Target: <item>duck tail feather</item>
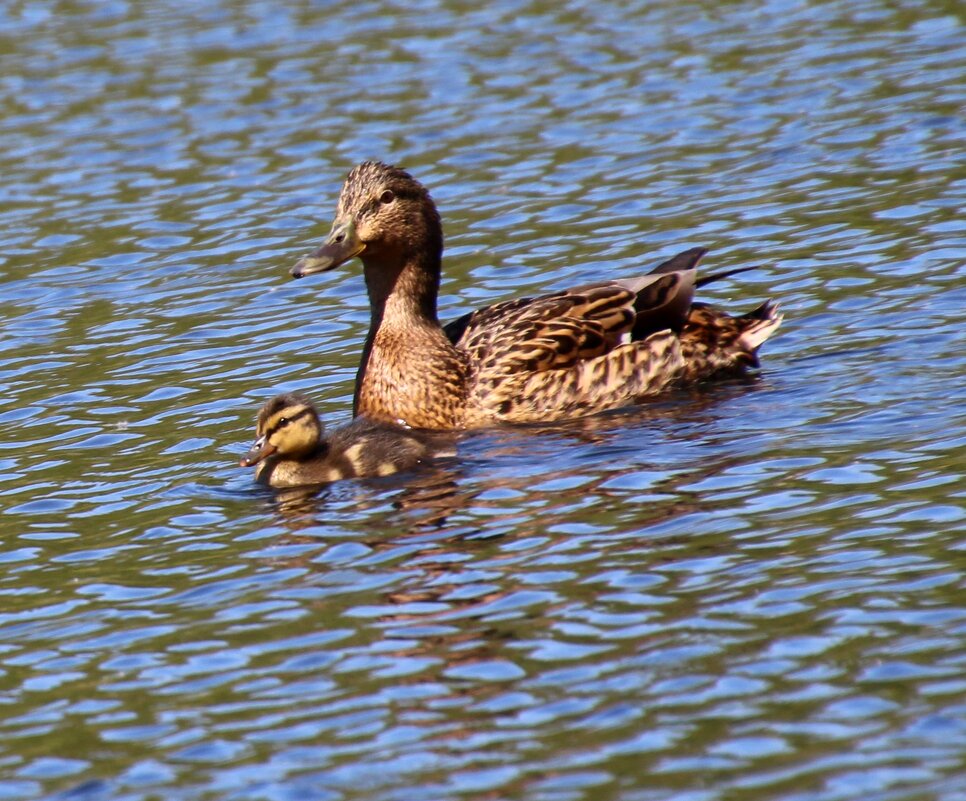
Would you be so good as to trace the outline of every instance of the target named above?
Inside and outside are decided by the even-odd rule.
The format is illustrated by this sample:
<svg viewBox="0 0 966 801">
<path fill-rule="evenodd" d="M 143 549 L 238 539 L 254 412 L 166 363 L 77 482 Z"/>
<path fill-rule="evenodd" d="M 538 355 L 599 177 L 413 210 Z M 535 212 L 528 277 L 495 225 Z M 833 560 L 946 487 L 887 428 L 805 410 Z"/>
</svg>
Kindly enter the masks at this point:
<svg viewBox="0 0 966 801">
<path fill-rule="evenodd" d="M 695 282 L 695 286 L 699 288 L 713 282 L 727 278 L 751 270 L 760 269 L 763 265 L 754 265 L 750 266 L 740 267 L 724 271 L 701 277 Z"/>
<path fill-rule="evenodd" d="M 778 303 L 769 300 L 742 317 L 750 324 L 741 334 L 740 341 L 743 347 L 748 351 L 754 353 L 780 326 L 784 316 Z"/>
</svg>

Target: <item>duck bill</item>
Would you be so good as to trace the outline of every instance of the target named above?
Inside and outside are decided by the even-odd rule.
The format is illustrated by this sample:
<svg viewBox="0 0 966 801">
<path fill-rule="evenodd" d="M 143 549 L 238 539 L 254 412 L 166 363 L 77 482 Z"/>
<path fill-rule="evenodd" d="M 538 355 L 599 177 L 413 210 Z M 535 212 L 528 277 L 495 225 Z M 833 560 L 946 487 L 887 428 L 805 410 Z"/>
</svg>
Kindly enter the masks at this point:
<svg viewBox="0 0 966 801">
<path fill-rule="evenodd" d="M 276 452 L 276 447 L 267 442 L 267 438 L 263 436 L 256 440 L 251 447 L 246 455 L 240 460 L 239 465 L 243 467 L 253 466 L 272 454 Z"/>
<path fill-rule="evenodd" d="M 326 241 L 321 247 L 299 260 L 290 270 L 292 277 L 299 278 L 321 272 L 328 271 L 335 268 L 363 252 L 366 245 L 360 241 L 351 222 L 335 225 Z"/>
</svg>

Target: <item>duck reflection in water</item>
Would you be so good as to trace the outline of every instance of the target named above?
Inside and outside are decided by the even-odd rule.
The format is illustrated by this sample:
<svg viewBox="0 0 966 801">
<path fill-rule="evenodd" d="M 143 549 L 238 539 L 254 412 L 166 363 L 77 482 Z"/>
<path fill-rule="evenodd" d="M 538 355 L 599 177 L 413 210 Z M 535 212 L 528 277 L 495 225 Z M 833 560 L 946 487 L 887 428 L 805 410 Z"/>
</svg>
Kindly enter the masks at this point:
<svg viewBox="0 0 966 801">
<path fill-rule="evenodd" d="M 681 440 L 682 447 L 692 440 L 694 431 L 719 427 L 729 399 L 766 384 L 760 377 L 734 379 L 713 389 L 687 388 L 661 402 L 560 423 L 506 426 L 458 434 L 462 459 L 431 459 L 412 469 L 372 481 L 354 481 L 279 489 L 270 502 L 281 524 L 294 534 L 304 531 L 310 538 L 337 529 L 353 529 L 361 515 L 368 521 L 358 540 L 377 549 L 406 536 L 430 536 L 444 541 L 532 536 L 572 519 L 574 503 L 586 508 L 588 520 L 607 518 L 610 506 L 620 506 L 624 517 L 633 509 L 634 528 L 645 528 L 660 521 L 697 511 L 706 506 L 699 495 L 678 488 L 711 477 L 731 467 L 734 460 L 725 456 L 705 458 L 699 463 L 652 465 L 647 446 L 660 430 L 662 439 Z M 642 469 L 654 474 L 654 483 L 641 491 L 636 503 L 630 507 L 622 490 L 612 489 L 614 480 Z M 620 452 L 620 476 L 609 465 L 616 452 Z M 455 449 L 457 435 L 450 435 L 446 446 Z"/>
</svg>

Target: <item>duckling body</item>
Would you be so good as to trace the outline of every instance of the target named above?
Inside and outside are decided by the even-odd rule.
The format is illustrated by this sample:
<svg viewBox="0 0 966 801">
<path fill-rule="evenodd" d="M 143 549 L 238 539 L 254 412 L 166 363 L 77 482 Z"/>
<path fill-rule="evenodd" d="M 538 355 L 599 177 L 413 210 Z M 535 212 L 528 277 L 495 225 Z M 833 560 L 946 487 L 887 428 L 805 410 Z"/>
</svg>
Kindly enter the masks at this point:
<svg viewBox="0 0 966 801">
<path fill-rule="evenodd" d="M 371 306 L 372 321 L 356 383 L 354 414 L 426 429 L 462 429 L 502 422 L 541 422 L 584 415 L 633 403 L 677 384 L 693 382 L 758 367 L 757 348 L 779 327 L 782 317 L 776 304 L 767 303 L 737 318 L 692 300 L 697 287 L 740 270 L 698 279 L 696 265 L 706 251 L 700 247 L 685 251 L 637 278 L 605 281 L 533 298 L 521 298 L 485 307 L 442 327 L 438 322 L 436 306 L 441 272 L 442 232 L 439 214 L 426 189 L 405 171 L 377 162 L 365 162 L 352 169 L 341 192 L 336 218 L 326 243 L 293 267 L 292 275 L 299 277 L 333 268 L 357 255 L 361 258 Z"/>
<path fill-rule="evenodd" d="M 240 464 L 244 466 L 256 465 L 256 481 L 279 488 L 328 483 L 348 478 L 384 476 L 414 467 L 437 452 L 429 436 L 358 416 L 348 425 L 326 433 L 311 402 L 298 394 L 284 394 L 271 399 L 260 410 L 257 422 L 257 439 Z"/>
</svg>

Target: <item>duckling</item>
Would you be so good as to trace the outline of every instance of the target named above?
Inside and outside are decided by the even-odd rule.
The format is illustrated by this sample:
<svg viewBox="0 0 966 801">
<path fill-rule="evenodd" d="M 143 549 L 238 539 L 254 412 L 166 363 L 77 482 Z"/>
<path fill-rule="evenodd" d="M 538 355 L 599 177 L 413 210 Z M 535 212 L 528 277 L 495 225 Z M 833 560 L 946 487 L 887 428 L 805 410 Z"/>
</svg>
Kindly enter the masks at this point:
<svg viewBox="0 0 966 801">
<path fill-rule="evenodd" d="M 325 434 L 316 409 L 308 399 L 298 394 L 290 393 L 276 396 L 263 405 L 257 417 L 257 439 L 239 464 L 244 467 L 257 465 L 255 479 L 276 489 L 326 483 L 353 477 L 386 476 L 412 467 L 435 454 L 429 436 L 359 417 L 348 425 Z"/>
<path fill-rule="evenodd" d="M 429 192 L 406 171 L 385 163 L 368 161 L 354 167 L 344 182 L 331 232 L 323 246 L 298 261 L 290 272 L 297 278 L 334 268 L 357 255 L 361 260 L 371 308 L 371 323 L 357 377 L 353 413 L 423 429 L 462 429 L 504 422 L 543 422 L 585 415 L 634 403 L 672 387 L 758 367 L 757 350 L 783 320 L 777 304 L 768 302 L 737 318 L 692 299 L 697 288 L 750 267 L 698 279 L 696 266 L 707 250 L 695 247 L 666 260 L 641 277 L 603 281 L 532 298 L 520 298 L 487 306 L 441 327 L 437 315 L 443 244 L 441 219 Z"/>
</svg>

